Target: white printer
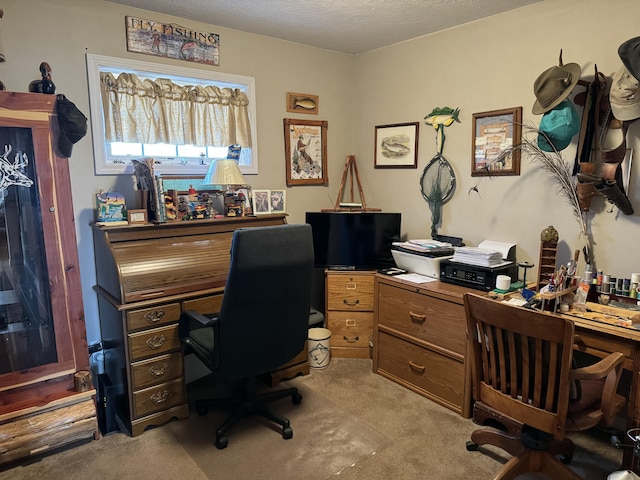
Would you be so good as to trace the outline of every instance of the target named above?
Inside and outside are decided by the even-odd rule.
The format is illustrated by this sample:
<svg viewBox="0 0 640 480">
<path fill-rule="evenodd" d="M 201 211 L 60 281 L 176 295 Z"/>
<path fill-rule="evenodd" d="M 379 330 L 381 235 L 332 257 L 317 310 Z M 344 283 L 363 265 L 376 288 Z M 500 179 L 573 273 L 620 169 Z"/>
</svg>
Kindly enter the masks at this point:
<svg viewBox="0 0 640 480">
<path fill-rule="evenodd" d="M 432 240 L 410 240 L 405 242 L 394 242 L 391 247 L 392 254 L 397 267 L 412 273 L 416 273 L 438 279 L 440 278 L 440 260 L 452 258 L 454 253 L 454 247 L 449 243 Z"/>
</svg>

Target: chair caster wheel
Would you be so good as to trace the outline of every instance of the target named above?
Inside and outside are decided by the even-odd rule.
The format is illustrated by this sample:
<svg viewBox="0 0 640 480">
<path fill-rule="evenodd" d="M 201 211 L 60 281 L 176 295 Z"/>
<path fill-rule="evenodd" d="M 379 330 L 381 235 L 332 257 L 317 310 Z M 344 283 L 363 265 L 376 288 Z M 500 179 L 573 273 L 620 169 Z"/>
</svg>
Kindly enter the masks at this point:
<svg viewBox="0 0 640 480">
<path fill-rule="evenodd" d="M 292 396 L 293 405 L 294 404 L 300 404 L 302 399 L 302 395 L 299 393 L 297 393 Z"/>
<path fill-rule="evenodd" d="M 282 435 L 283 439 L 291 439 L 293 436 L 293 431 L 291 427 L 284 427 L 282 431 Z"/>
<path fill-rule="evenodd" d="M 477 451 L 479 447 L 480 446 L 476 443 L 472 441 L 467 441 L 466 443 L 466 447 L 467 451 Z"/>
<path fill-rule="evenodd" d="M 216 440 L 215 444 L 218 449 L 223 449 L 227 447 L 228 445 L 228 438 L 226 437 L 218 437 L 220 438 L 216 438 Z"/>
</svg>

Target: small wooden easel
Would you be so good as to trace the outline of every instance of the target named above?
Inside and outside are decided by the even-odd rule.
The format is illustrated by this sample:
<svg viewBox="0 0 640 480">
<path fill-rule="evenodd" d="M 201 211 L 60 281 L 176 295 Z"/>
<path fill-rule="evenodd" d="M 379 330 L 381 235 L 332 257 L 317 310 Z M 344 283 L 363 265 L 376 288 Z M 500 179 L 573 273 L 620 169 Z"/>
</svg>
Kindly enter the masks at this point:
<svg viewBox="0 0 640 480">
<path fill-rule="evenodd" d="M 355 155 L 349 155 L 346 160 L 338 194 L 334 208 L 328 209 L 323 209 L 320 211 L 350 211 L 354 212 L 367 211 L 381 211 L 381 208 L 368 208 L 366 205 L 366 201 L 360 180 L 356 163 Z M 350 185 L 350 202 L 346 203 L 341 200 L 344 194 L 344 189 L 349 173 L 351 174 Z M 354 175 L 356 180 L 361 203 L 356 203 L 354 197 Z"/>
</svg>

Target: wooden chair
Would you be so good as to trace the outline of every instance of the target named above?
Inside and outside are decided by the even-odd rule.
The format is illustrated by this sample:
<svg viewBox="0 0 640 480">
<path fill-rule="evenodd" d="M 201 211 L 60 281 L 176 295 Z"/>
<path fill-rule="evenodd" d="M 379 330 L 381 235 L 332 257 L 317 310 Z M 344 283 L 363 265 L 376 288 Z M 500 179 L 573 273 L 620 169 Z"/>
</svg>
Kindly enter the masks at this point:
<svg viewBox="0 0 640 480">
<path fill-rule="evenodd" d="M 513 306 L 474 294 L 466 294 L 464 299 L 467 321 L 467 333 L 471 348 L 473 393 L 476 404 L 486 411 L 495 412 L 495 418 L 522 423 L 522 430 L 515 433 L 492 427 L 481 427 L 473 432 L 466 448 L 472 451 L 485 444 L 494 445 L 513 455 L 493 480 L 512 479 L 527 472 L 540 472 L 554 479 L 580 479 L 579 475 L 567 466 L 572 457 L 573 443 L 564 435 L 568 432 L 585 430 L 598 425 L 609 426 L 625 403 L 625 397 L 615 394 L 622 371 L 623 354 L 614 352 L 594 365 L 572 369 L 574 326 L 572 321 L 561 316 Z M 559 460 L 559 454 L 563 457 L 564 463 Z"/>
</svg>

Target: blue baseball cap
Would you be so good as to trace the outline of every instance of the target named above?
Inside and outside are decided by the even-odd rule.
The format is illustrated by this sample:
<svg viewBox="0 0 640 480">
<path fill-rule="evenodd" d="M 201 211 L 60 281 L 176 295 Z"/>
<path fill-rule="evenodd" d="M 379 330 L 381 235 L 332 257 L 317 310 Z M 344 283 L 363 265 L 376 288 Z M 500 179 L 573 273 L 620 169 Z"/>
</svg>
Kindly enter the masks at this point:
<svg viewBox="0 0 640 480">
<path fill-rule="evenodd" d="M 573 104 L 570 100 L 564 100 L 558 106 L 544 114 L 539 125 L 539 133 L 537 142 L 540 149 L 546 152 L 560 151 L 566 148 L 570 144 L 573 137 L 579 132 L 581 121 Z"/>
</svg>

